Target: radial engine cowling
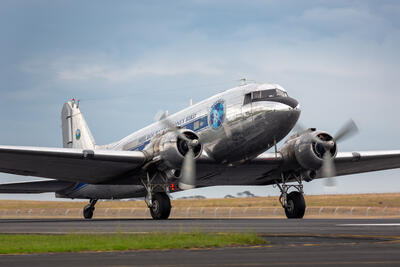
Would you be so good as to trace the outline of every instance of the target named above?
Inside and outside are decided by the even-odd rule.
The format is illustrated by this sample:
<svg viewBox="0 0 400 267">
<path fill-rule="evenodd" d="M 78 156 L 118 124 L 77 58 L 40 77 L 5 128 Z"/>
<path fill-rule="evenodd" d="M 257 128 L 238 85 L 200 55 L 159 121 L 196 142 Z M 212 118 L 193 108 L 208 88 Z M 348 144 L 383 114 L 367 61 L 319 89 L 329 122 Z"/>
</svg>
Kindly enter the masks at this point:
<svg viewBox="0 0 400 267">
<path fill-rule="evenodd" d="M 176 132 L 171 131 L 164 134 L 154 140 L 146 150 L 161 159 L 160 166 L 169 169 L 180 169 L 183 161 L 184 157 L 189 150 L 187 142 L 178 136 Z M 186 129 L 181 129 L 178 131 L 191 140 L 197 140 L 199 139 L 198 135 L 194 132 L 190 130 Z M 194 147 L 193 151 L 196 159 L 200 156 L 202 151 L 202 146 L 203 145 L 199 144 Z"/>
<path fill-rule="evenodd" d="M 325 152 L 329 151 L 332 157 L 335 157 L 337 152 L 337 147 L 335 142 L 332 136 L 326 132 L 322 131 L 317 131 L 314 129 L 308 129 L 307 131 L 297 134 L 288 139 L 280 151 L 281 152 L 285 162 L 285 169 L 293 169 L 296 165 L 302 169 L 307 170 L 317 170 L 321 168 L 323 163 L 323 157 Z"/>
</svg>

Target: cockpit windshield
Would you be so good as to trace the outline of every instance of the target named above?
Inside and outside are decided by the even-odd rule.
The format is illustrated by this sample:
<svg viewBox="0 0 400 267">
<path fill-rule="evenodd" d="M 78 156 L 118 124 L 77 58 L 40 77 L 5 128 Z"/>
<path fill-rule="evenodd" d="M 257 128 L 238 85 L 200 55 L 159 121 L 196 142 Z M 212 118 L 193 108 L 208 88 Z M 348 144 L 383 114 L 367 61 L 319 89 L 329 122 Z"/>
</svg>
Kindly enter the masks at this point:
<svg viewBox="0 0 400 267">
<path fill-rule="evenodd" d="M 244 100 L 244 105 L 251 103 L 251 102 L 264 101 L 268 100 L 272 98 L 281 97 L 288 97 L 288 94 L 285 92 L 279 89 L 267 89 L 269 90 L 264 90 L 256 91 L 246 94 Z"/>
<path fill-rule="evenodd" d="M 276 97 L 286 97 L 288 96 L 286 92 L 283 91 L 278 89 L 268 89 L 270 90 L 265 90 L 252 92 L 252 101 L 260 101 L 264 99 Z"/>
</svg>

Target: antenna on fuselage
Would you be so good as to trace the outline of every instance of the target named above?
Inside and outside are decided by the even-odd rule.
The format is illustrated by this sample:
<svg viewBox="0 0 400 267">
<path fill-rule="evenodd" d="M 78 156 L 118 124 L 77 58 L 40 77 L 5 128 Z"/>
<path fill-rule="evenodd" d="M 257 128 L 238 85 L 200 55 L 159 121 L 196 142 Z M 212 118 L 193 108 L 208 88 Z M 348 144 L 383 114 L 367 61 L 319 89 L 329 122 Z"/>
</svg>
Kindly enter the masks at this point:
<svg viewBox="0 0 400 267">
<path fill-rule="evenodd" d="M 242 78 L 238 81 L 242 82 L 240 84 L 240 86 L 246 85 L 246 83 L 247 79 L 245 78 Z"/>
</svg>

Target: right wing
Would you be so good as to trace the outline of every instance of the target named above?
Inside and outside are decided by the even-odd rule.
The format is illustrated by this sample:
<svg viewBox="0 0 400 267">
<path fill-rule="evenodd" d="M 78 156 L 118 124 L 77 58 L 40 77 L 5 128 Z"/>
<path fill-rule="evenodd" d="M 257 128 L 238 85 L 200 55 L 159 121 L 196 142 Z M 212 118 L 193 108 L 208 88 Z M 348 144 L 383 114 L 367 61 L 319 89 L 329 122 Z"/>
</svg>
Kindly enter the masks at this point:
<svg viewBox="0 0 400 267">
<path fill-rule="evenodd" d="M 26 182 L 18 183 L 4 184 L 0 184 L 0 193 L 39 193 L 54 192 L 68 188 L 72 188 L 77 184 L 73 182 L 62 181 L 58 180 L 50 180 L 48 181 L 42 181 Z"/>
<path fill-rule="evenodd" d="M 121 180 L 132 179 L 128 182 L 134 184 L 140 182 L 134 180 L 133 174 L 138 173 L 141 167 L 147 160 L 144 152 L 134 151 L 92 150 L 81 149 L 61 148 L 26 147 L 14 146 L 0 146 L 0 172 L 21 175 L 57 179 L 65 181 L 89 183 L 92 184 L 107 183 L 111 184 L 116 183 L 121 183 Z"/>
</svg>

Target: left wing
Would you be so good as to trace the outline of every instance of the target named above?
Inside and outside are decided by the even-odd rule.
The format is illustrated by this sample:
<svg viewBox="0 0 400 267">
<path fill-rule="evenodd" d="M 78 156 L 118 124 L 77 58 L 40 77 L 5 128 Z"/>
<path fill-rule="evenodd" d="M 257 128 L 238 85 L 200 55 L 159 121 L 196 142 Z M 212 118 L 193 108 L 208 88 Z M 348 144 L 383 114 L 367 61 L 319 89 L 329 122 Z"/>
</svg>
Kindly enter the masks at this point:
<svg viewBox="0 0 400 267">
<path fill-rule="evenodd" d="M 221 185 L 263 185 L 274 184 L 281 181 L 281 166 L 285 163 L 282 155 L 278 152 L 277 154 L 273 153 L 264 153 L 252 160 L 241 165 L 235 166 L 229 166 L 215 163 L 209 159 L 199 159 L 197 164 L 198 174 L 197 182 L 200 187 L 204 186 Z M 341 152 L 337 154 L 334 161 L 337 176 L 391 169 L 400 168 L 400 150 L 392 150 L 390 151 L 372 151 L 350 152 Z M 325 178 L 319 170 L 316 178 Z"/>
<path fill-rule="evenodd" d="M 0 146 L 0 172 L 20 175 L 59 179 L 64 181 L 81 182 L 93 184 L 106 183 L 112 183 L 128 177 L 135 173 L 139 172 L 146 159 L 145 153 L 136 151 L 89 150 L 83 149 L 59 148 L 27 147 L 11 146 Z M 132 184 L 136 183 L 132 179 Z"/>
<path fill-rule="evenodd" d="M 388 151 L 373 151 L 351 152 L 339 152 L 334 160 L 336 169 L 337 176 L 376 171 L 389 169 L 400 168 L 400 150 L 390 150 Z"/>
</svg>

